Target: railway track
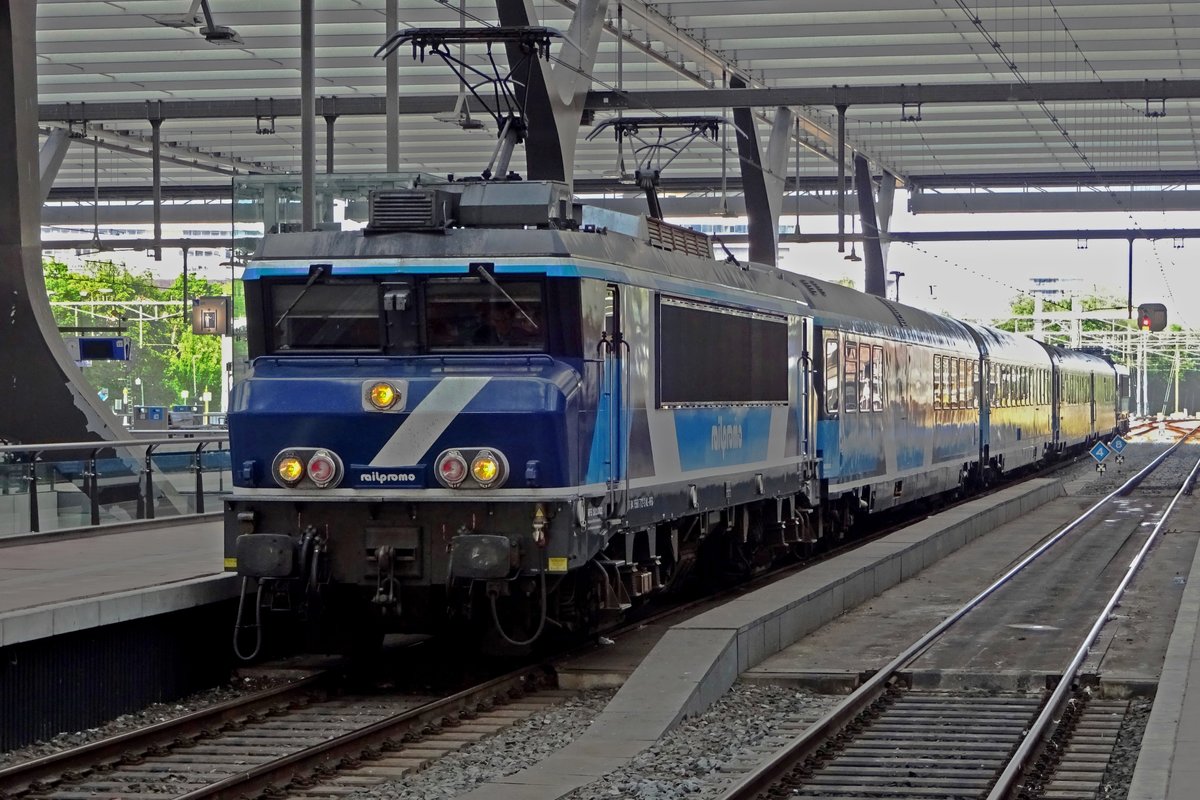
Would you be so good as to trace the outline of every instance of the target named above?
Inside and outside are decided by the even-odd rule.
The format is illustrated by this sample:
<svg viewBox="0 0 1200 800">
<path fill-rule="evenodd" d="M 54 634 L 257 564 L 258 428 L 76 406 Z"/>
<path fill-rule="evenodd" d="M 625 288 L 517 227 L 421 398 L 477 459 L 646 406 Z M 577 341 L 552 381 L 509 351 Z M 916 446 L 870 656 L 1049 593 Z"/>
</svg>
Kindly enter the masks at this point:
<svg viewBox="0 0 1200 800">
<path fill-rule="evenodd" d="M 1125 712 L 1125 703 L 1093 700 L 1079 673 L 1087 654 L 1181 497 L 1190 492 L 1200 468 L 1198 460 L 1159 514 L 1156 524 L 1053 685 L 1040 695 L 947 691 L 914 691 L 908 687 L 905 672 L 954 625 L 1074 531 L 1131 491 L 1198 432 L 1191 433 L 1047 540 L 986 589 L 915 642 L 817 722 L 747 772 L 722 794 L 722 800 L 787 797 L 829 800 L 870 800 L 877 798 L 960 800 L 999 800 L 1042 797 L 1079 800 L 1095 798 Z"/>
<path fill-rule="evenodd" d="M 368 786 L 424 767 L 433 759 L 516 722 L 573 694 L 549 688 L 547 674 L 540 668 L 525 668 L 445 697 L 397 696 L 330 696 L 325 675 L 270 690 L 130 733 L 0 770 L 0 797 L 54 800 L 127 800 L 176 797 L 191 800 L 253 797 L 268 792 L 301 796 L 328 795 L 326 783 L 335 779 L 344 792 L 346 786 Z"/>
</svg>

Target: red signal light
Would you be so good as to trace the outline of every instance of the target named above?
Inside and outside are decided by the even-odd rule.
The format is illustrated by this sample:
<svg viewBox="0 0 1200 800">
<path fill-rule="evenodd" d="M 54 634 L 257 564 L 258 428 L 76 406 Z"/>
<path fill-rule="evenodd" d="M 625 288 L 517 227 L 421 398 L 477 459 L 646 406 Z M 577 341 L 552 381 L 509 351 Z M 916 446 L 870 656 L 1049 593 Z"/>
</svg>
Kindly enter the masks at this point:
<svg viewBox="0 0 1200 800">
<path fill-rule="evenodd" d="M 1152 322 L 1150 316 L 1142 316 L 1140 323 L 1140 327 L 1144 330 L 1150 330 Z"/>
</svg>

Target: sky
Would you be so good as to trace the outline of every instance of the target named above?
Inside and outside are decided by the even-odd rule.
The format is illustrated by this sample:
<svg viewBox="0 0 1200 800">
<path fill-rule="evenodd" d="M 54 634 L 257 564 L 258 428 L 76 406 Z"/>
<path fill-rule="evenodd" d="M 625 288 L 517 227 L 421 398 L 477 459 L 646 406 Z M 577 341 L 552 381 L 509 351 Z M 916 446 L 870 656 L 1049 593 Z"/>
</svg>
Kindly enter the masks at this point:
<svg viewBox="0 0 1200 800">
<path fill-rule="evenodd" d="M 1078 280 L 1078 289 L 1085 294 L 1111 295 L 1124 304 L 1127 292 L 1128 245 L 1125 240 L 1089 240 L 1082 244 L 1072 240 L 1053 241 L 992 242 L 986 241 L 904 244 L 891 244 L 886 269 L 905 272 L 900 285 L 900 302 L 936 312 L 975 320 L 1007 316 L 1012 298 L 1031 288 L 1033 278 L 1053 277 Z M 909 214 L 904 193 L 898 192 L 890 229 L 897 231 L 1032 229 L 1108 229 L 1200 227 L 1200 212 L 1155 212 L 1127 213 L 949 214 Z M 1189 261 L 1200 254 L 1200 239 L 1186 242 L 1135 240 L 1133 303 L 1162 302 L 1168 306 L 1168 321 L 1190 327 L 1200 326 L 1200 314 L 1189 299 L 1200 295 L 1200 274 Z M 861 290 L 864 284 L 864 262 L 847 262 L 833 244 L 785 244 L 780 266 L 828 280 L 850 277 Z M 801 217 L 800 224 L 804 232 L 836 231 L 836 217 Z"/>
</svg>

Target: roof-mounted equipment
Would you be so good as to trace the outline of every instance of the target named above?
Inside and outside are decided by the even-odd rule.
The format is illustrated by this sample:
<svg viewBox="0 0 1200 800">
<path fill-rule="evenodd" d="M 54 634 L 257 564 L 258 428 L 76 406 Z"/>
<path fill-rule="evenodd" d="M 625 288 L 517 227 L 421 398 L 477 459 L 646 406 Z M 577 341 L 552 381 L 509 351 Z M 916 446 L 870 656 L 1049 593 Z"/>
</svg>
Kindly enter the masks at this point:
<svg viewBox="0 0 1200 800">
<path fill-rule="evenodd" d="M 410 28 L 392 35 L 376 52 L 376 56 L 386 57 L 405 44 L 411 44 L 414 59 L 424 62 L 427 54 L 437 55 L 453 71 L 478 104 L 495 119 L 498 132 L 498 142 L 486 167 L 481 174 L 485 180 L 510 178 L 509 170 L 513 149 L 524 141 L 528 129 L 526 107 L 518 101 L 515 84 L 528 85 L 538 58 L 550 60 L 550 45 L 553 39 L 561 37 L 561 33 L 553 28 L 528 26 L 483 28 Z M 451 52 L 451 45 L 469 46 L 479 44 L 486 46 L 487 70 L 466 62 L 464 52 L 457 55 Z M 515 44 L 524 56 L 505 71 L 496 61 L 493 50 L 495 44 Z"/>
<path fill-rule="evenodd" d="M 445 232 L 451 228 L 526 228 L 575 229 L 582 221 L 582 208 L 574 203 L 566 183 L 546 181 L 510 181 L 502 182 L 474 181 L 400 189 L 377 190 L 370 193 L 370 215 L 367 231 L 371 233 L 396 232 Z"/>
<path fill-rule="evenodd" d="M 591 142 L 605 129 L 612 128 L 619 147 L 627 138 L 636 143 L 633 149 L 638 165 L 635 175 L 637 184 L 645 192 L 651 219 L 664 219 L 658 193 L 661 172 L 698 138 L 708 138 L 715 142 L 724 118 L 719 116 L 637 117 L 626 116 L 607 120 L 595 126 L 586 137 Z M 657 137 L 652 140 L 642 135 L 643 129 L 657 132 Z M 664 135 L 666 131 L 678 132 L 669 138 Z"/>
</svg>

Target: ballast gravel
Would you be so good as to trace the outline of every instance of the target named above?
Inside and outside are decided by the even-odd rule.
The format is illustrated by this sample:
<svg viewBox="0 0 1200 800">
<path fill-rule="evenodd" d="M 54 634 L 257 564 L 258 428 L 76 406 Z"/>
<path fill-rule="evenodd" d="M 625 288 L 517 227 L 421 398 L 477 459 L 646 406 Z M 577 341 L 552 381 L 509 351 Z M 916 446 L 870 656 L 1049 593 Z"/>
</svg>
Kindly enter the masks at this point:
<svg viewBox="0 0 1200 800">
<path fill-rule="evenodd" d="M 615 690 L 606 689 L 589 691 L 520 721 L 490 737 L 471 744 L 441 758 L 426 770 L 347 796 L 356 800 L 442 800 L 464 794 L 483 782 L 517 772 L 536 763 L 569 743 L 582 733 L 613 697 Z"/>
<path fill-rule="evenodd" d="M 1127 712 L 1108 763 L 1098 796 L 1098 800 L 1126 800 L 1134 771 L 1141 749 L 1141 743 L 1152 707 L 1152 701 L 1147 699 L 1134 699 Z"/>
<path fill-rule="evenodd" d="M 718 794 L 732 782 L 783 745 L 839 702 L 841 697 L 814 694 L 798 689 L 772 685 L 737 683 L 704 714 L 685 721 L 648 749 L 634 757 L 629 764 L 568 795 L 568 800 L 613 800 L 617 798 L 632 798 L 636 800 L 672 800 L 710 797 Z"/>
<path fill-rule="evenodd" d="M 617 797 L 644 800 L 674 800 L 678 798 L 698 798 L 717 790 L 797 732 L 780 730 L 782 725 L 811 723 L 841 698 L 815 695 L 795 689 L 774 686 L 738 683 L 705 714 L 687 720 L 627 765 L 568 795 L 571 800 L 612 800 Z M 481 783 L 518 772 L 553 753 L 580 735 L 613 695 L 612 691 L 593 691 L 442 758 L 428 770 L 348 796 L 352 800 L 443 800 L 463 795 Z"/>
</svg>

